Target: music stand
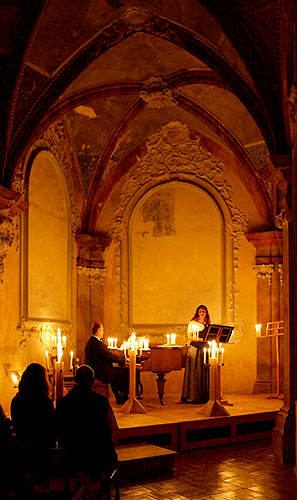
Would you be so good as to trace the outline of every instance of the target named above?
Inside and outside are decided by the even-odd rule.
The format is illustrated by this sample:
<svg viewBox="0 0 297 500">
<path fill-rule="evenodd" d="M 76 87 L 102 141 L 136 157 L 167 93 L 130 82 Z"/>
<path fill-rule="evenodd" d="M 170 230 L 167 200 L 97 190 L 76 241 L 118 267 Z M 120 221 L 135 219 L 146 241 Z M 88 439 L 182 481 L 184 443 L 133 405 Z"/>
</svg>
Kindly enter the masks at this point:
<svg viewBox="0 0 297 500">
<path fill-rule="evenodd" d="M 227 406 L 232 406 L 234 405 L 223 398 L 221 392 L 221 364 L 217 362 L 216 366 L 210 366 L 210 400 L 202 409 L 200 412 L 208 416 L 225 415 L 229 415 L 229 413 L 224 409 L 222 405 Z M 224 343 L 228 343 L 235 327 L 232 326 L 211 324 L 202 332 L 204 342 L 211 342 L 215 340 L 217 344 Z"/>
<path fill-rule="evenodd" d="M 204 342 L 208 341 L 212 341 L 214 340 L 218 343 L 228 343 L 233 332 L 234 328 L 233 326 L 219 325 L 215 324 L 211 324 L 202 332 L 203 334 L 203 340 Z"/>
</svg>

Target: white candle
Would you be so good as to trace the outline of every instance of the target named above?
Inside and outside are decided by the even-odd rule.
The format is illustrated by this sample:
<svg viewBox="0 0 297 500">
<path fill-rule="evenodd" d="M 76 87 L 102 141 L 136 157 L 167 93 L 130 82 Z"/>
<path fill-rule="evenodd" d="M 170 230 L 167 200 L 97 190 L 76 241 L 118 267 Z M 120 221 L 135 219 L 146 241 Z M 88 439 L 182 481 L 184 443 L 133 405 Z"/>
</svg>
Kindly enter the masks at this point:
<svg viewBox="0 0 297 500">
<path fill-rule="evenodd" d="M 203 361 L 205 365 L 206 363 L 206 348 L 205 346 L 203 350 L 204 352 L 204 358 Z"/>
<path fill-rule="evenodd" d="M 192 325 L 193 334 L 193 338 L 196 339 L 198 338 L 198 326 L 196 325 Z"/>
<path fill-rule="evenodd" d="M 176 334 L 172 333 L 171 336 L 171 344 L 175 344 L 176 336 Z"/>
<path fill-rule="evenodd" d="M 148 350 L 149 348 L 149 340 L 148 339 L 144 339 L 144 350 Z"/>
<path fill-rule="evenodd" d="M 131 349 L 132 351 L 136 351 L 136 341 L 135 343 L 136 336 L 134 331 L 131 336 Z"/>
<path fill-rule="evenodd" d="M 256 332 L 256 336 L 259 337 L 261 336 L 261 329 L 262 325 L 260 324 L 256 324 L 255 326 Z"/>
<path fill-rule="evenodd" d="M 70 353 L 70 371 L 74 370 L 73 369 L 73 356 L 74 354 L 72 350 Z"/>
<path fill-rule="evenodd" d="M 221 364 L 224 365 L 224 348 L 222 348 L 221 351 Z"/>
<path fill-rule="evenodd" d="M 114 348 L 117 348 L 117 340 L 119 339 L 115 338 L 114 341 Z"/>
<path fill-rule="evenodd" d="M 66 336 L 63 336 L 62 339 L 62 343 L 64 350 L 66 347 Z"/>
<path fill-rule="evenodd" d="M 171 343 L 170 342 L 170 334 L 165 335 L 167 336 L 167 344 Z"/>
<path fill-rule="evenodd" d="M 61 332 L 60 328 L 58 328 L 58 332 L 57 349 L 57 361 L 60 362 L 61 362 L 63 352 L 61 340 Z"/>
<path fill-rule="evenodd" d="M 49 363 L 48 354 L 48 350 L 45 351 L 46 361 L 46 368 L 48 372 L 49 370 Z"/>
</svg>

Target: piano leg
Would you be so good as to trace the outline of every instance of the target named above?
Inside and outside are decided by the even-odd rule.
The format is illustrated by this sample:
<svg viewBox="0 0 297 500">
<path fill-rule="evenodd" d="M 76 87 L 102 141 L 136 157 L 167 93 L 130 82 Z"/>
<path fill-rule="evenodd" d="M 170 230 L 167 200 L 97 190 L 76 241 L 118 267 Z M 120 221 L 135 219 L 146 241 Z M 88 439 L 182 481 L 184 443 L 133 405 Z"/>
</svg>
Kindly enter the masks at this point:
<svg viewBox="0 0 297 500">
<path fill-rule="evenodd" d="M 159 373 L 157 374 L 158 378 L 156 379 L 157 383 L 157 388 L 160 402 L 162 406 L 164 405 L 163 400 L 164 391 L 166 379 L 165 378 L 165 373 Z"/>
</svg>

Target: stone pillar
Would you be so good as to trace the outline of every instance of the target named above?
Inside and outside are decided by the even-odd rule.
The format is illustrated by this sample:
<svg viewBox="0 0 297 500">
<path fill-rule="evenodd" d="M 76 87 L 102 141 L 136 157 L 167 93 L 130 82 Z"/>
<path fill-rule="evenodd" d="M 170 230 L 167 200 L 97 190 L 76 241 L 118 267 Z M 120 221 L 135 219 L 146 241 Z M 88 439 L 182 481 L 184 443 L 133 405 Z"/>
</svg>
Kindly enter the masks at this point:
<svg viewBox="0 0 297 500">
<path fill-rule="evenodd" d="M 90 334 L 90 330 L 91 326 L 94 321 L 100 321 L 104 322 L 104 279 L 106 272 L 103 255 L 104 251 L 111 242 L 105 233 L 97 236 L 91 236 L 87 234 L 76 234 L 76 240 L 78 249 L 77 264 L 77 333 L 76 348 L 77 356 L 80 360 L 84 360 L 84 348 Z"/>
<path fill-rule="evenodd" d="M 275 393 L 277 384 L 276 363 L 276 349 L 275 338 L 265 337 L 266 326 L 268 322 L 283 320 L 282 301 L 282 271 L 283 267 L 282 262 L 282 232 L 278 230 L 264 232 L 252 233 L 246 235 L 247 239 L 256 247 L 256 256 L 254 270 L 256 274 L 257 292 L 257 323 L 262 324 L 262 337 L 257 337 L 257 378 L 254 388 L 253 394 L 268 393 Z M 282 337 L 279 338 L 280 352 L 280 387 L 282 392 L 282 372 L 283 368 L 282 355 Z"/>
<path fill-rule="evenodd" d="M 296 413 L 297 387 L 297 274 L 297 177 L 296 173 L 297 165 L 297 87 L 296 82 L 292 86 L 289 98 L 291 143 L 292 143 L 292 162 L 289 197 L 288 198 L 293 210 L 283 210 L 279 218 L 280 224 L 282 224 L 283 232 L 284 263 L 283 270 L 284 320 L 285 324 L 284 347 L 284 404 L 277 417 L 276 421 L 276 425 L 273 431 L 273 446 L 274 452 L 282 463 L 296 464 Z M 297 71 L 295 65 L 295 76 Z"/>
</svg>

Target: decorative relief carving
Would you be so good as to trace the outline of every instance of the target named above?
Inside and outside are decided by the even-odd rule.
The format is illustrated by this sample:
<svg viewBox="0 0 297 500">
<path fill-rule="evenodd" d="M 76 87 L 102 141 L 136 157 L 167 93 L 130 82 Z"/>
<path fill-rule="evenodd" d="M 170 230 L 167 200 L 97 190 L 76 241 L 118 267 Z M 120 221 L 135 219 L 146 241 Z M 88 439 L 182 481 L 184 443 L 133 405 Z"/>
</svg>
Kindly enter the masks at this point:
<svg viewBox="0 0 297 500">
<path fill-rule="evenodd" d="M 27 321 L 23 317 L 20 323 L 17 328 L 20 334 L 20 338 L 19 347 L 20 352 L 24 351 L 27 348 L 28 342 L 32 338 L 40 344 L 41 348 L 45 350 L 49 350 L 52 345 L 52 337 L 57 335 L 58 328 L 60 328 L 62 336 L 66 335 L 67 339 L 67 344 L 70 350 L 74 349 L 75 341 L 73 337 L 73 328 L 72 324 L 58 323 L 51 323 L 43 322 L 42 320 L 38 321 Z"/>
<path fill-rule="evenodd" d="M 163 37 L 167 39 L 172 40 L 176 38 L 176 34 L 170 26 L 168 21 L 152 14 L 150 11 L 136 7 L 131 7 L 126 10 L 118 20 L 102 31 L 100 38 L 96 43 L 93 55 L 98 57 L 102 51 L 103 47 L 107 48 L 116 44 L 126 37 L 136 33 L 143 32 Z"/>
<path fill-rule="evenodd" d="M 232 240 L 234 249 L 233 254 L 234 265 L 235 269 L 237 265 L 240 241 L 247 229 L 248 222 L 245 216 L 234 203 L 232 187 L 223 177 L 223 163 L 212 156 L 210 152 L 205 151 L 200 145 L 198 137 L 192 138 L 187 127 L 178 122 L 171 122 L 150 137 L 146 144 L 147 153 L 140 159 L 134 173 L 127 173 L 120 195 L 120 204 L 113 214 L 106 230 L 111 233 L 116 246 L 116 256 L 118 269 L 116 280 L 121 305 L 120 310 L 128 306 L 128 284 L 122 281 L 120 269 L 121 261 L 121 249 L 120 242 L 126 237 L 127 231 L 126 222 L 124 218 L 125 211 L 130 201 L 143 186 L 150 182 L 160 183 L 172 179 L 182 179 L 192 182 L 202 179 L 210 183 L 221 196 L 229 210 L 230 217 L 226 222 L 226 234 Z M 229 300 L 236 295 L 235 282 L 233 282 Z M 121 317 L 119 317 L 119 328 L 125 329 L 126 325 L 122 323 Z M 234 304 L 230 308 L 235 311 Z"/>
<path fill-rule="evenodd" d="M 101 285 L 103 285 L 106 274 L 106 269 L 104 268 L 87 267 L 83 266 L 77 266 L 77 271 L 78 275 L 88 276 L 90 284 L 91 285 L 95 284 L 94 283 L 99 281 Z"/>
<path fill-rule="evenodd" d="M 7 256 L 8 250 L 14 242 L 19 243 L 19 217 L 11 217 L 9 208 L 0 210 L 0 283 L 3 283 L 4 264 L 4 260 Z"/>
<path fill-rule="evenodd" d="M 165 107 L 171 107 L 176 105 L 173 93 L 167 86 L 166 82 L 160 77 L 151 77 L 144 81 L 142 90 L 140 92 L 140 97 L 145 103 L 148 108 L 152 108 L 159 109 Z"/>
<path fill-rule="evenodd" d="M 279 273 L 280 285 L 283 286 L 283 264 L 278 264 L 277 267 L 277 269 Z"/>
<path fill-rule="evenodd" d="M 268 281 L 269 286 L 271 286 L 272 280 L 272 275 L 275 268 L 274 264 L 255 264 L 253 268 L 256 274 L 256 282 L 259 283 L 259 279 L 267 279 Z"/>
<path fill-rule="evenodd" d="M 251 144 L 246 146 L 245 147 L 252 159 L 254 164 L 259 171 L 269 163 L 269 153 L 265 142 L 263 140 L 263 142 L 255 144 Z"/>
</svg>

